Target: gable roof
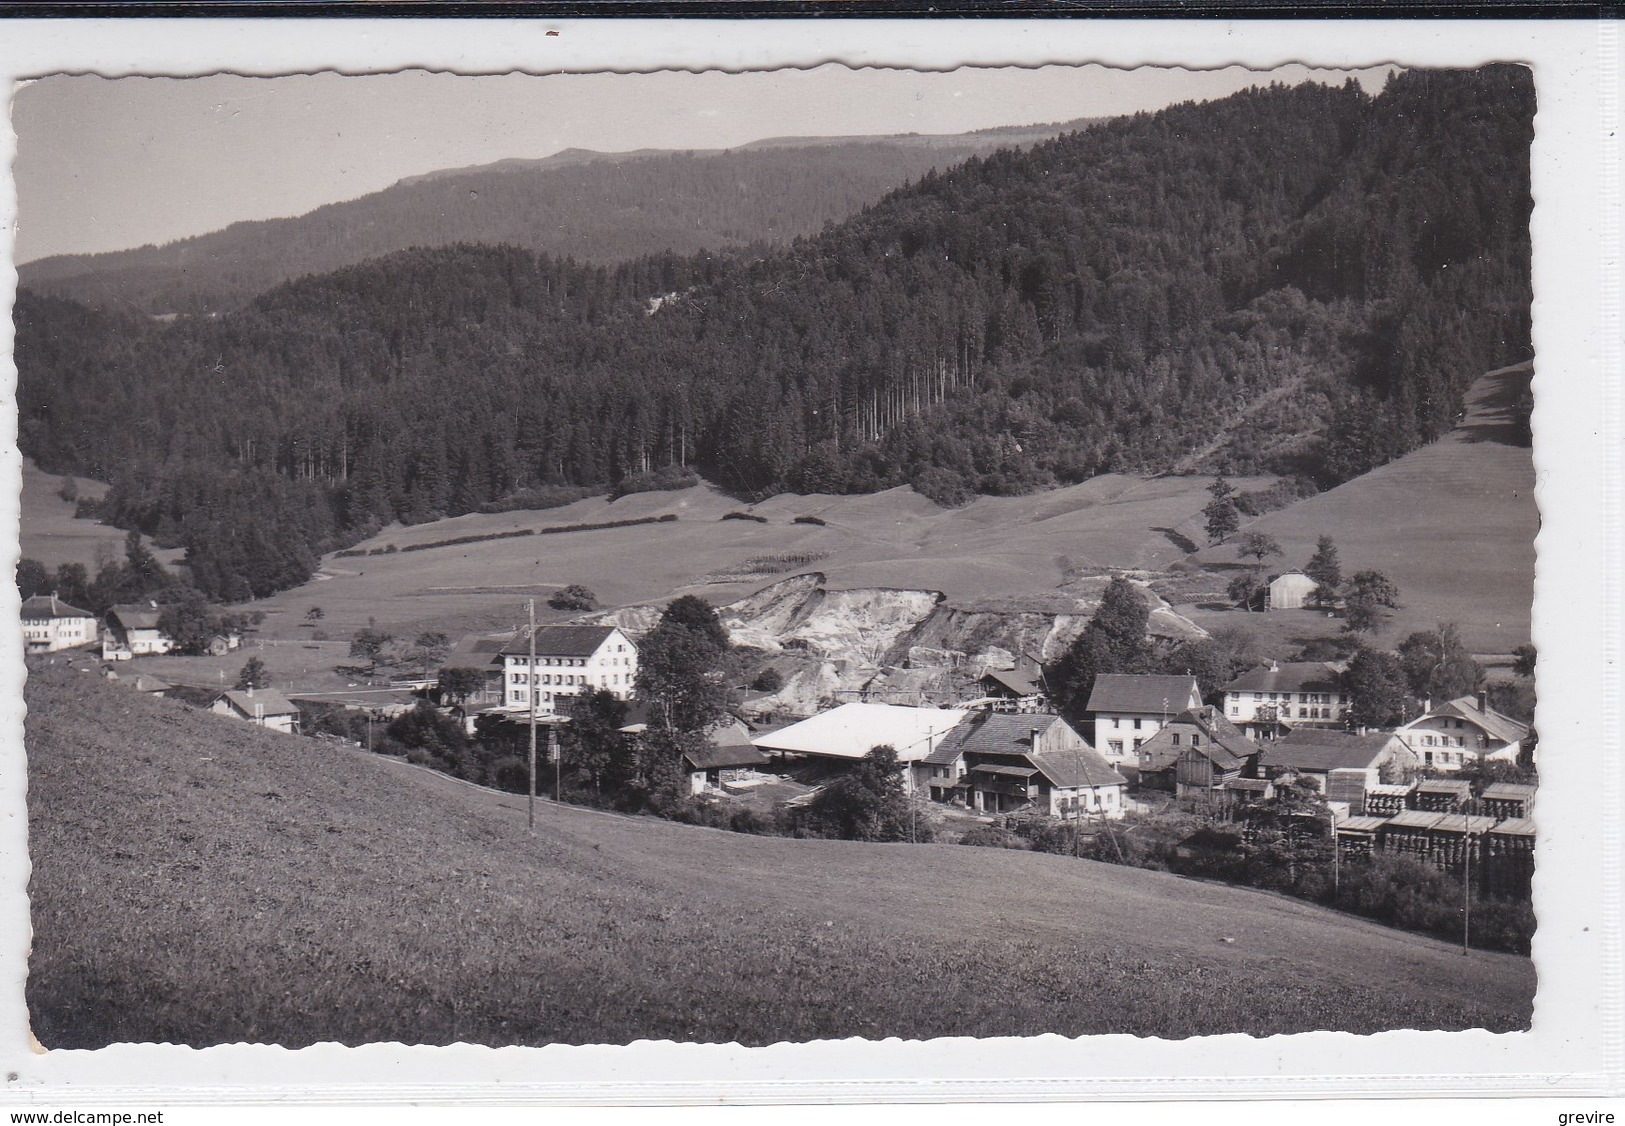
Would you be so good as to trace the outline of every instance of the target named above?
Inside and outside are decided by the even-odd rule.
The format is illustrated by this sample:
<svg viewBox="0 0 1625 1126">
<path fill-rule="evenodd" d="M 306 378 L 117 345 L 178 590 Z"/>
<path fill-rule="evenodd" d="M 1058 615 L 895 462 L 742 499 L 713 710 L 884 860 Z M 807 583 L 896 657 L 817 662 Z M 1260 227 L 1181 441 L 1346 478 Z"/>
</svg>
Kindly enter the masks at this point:
<svg viewBox="0 0 1625 1126">
<path fill-rule="evenodd" d="M 985 681 L 989 680 L 1019 696 L 1029 696 L 1041 694 L 1042 690 L 1031 678 L 1014 671 L 988 670 L 981 679 Z"/>
<path fill-rule="evenodd" d="M 1205 754 L 1215 746 L 1230 760 L 1244 761 L 1258 751 L 1258 745 L 1247 739 L 1236 726 L 1215 707 L 1205 705 L 1199 708 L 1187 709 L 1139 747 L 1140 770 L 1157 771 L 1168 769 L 1188 750 L 1193 749 L 1188 740 L 1183 737 L 1178 745 L 1173 742 L 1173 735 L 1186 736 L 1199 733 L 1207 738 L 1195 749 Z M 1235 763 L 1216 759 L 1222 767 L 1228 768 Z"/>
<path fill-rule="evenodd" d="M 1300 571 L 1288 571 L 1274 577 L 1268 584 L 1271 588 L 1275 588 L 1278 584 L 1291 587 L 1303 587 L 1306 583 L 1308 588 L 1313 588 L 1319 585 L 1316 581 Z"/>
<path fill-rule="evenodd" d="M 1048 778 L 1052 786 L 1066 789 L 1084 787 L 1127 786 L 1127 780 L 1093 749 L 1083 746 L 1075 749 L 1027 754 L 1026 758 Z"/>
<path fill-rule="evenodd" d="M 1423 719 L 1435 716 L 1452 716 L 1459 717 L 1477 726 L 1487 734 L 1505 743 L 1519 743 L 1529 735 L 1529 727 L 1488 707 L 1480 708 L 1476 696 L 1462 696 L 1430 711 Z"/>
<path fill-rule="evenodd" d="M 497 671 L 503 666 L 503 648 L 513 640 L 511 634 L 472 636 L 461 638 L 442 662 L 441 668 L 466 668 L 478 671 Z"/>
<path fill-rule="evenodd" d="M 123 629 L 157 629 L 161 612 L 158 607 L 149 603 L 115 605 L 110 608 L 107 614 L 108 619 L 116 618 Z"/>
<path fill-rule="evenodd" d="M 1333 666 L 1324 662 L 1272 662 L 1252 668 L 1224 686 L 1224 691 L 1283 692 L 1343 692 L 1342 674 Z"/>
<path fill-rule="evenodd" d="M 952 729 L 925 761 L 934 764 L 948 764 L 966 752 L 989 754 L 1024 755 L 1033 750 L 1031 733 L 1035 728 L 1043 735 L 1057 724 L 1066 723 L 1059 716 L 1048 714 L 1013 714 L 1004 712 L 976 711 L 968 714 Z"/>
<path fill-rule="evenodd" d="M 696 770 L 703 770 L 736 767 L 759 767 L 767 764 L 769 758 L 754 746 L 746 745 L 708 743 L 704 746 L 691 749 L 683 752 L 682 758 Z"/>
<path fill-rule="evenodd" d="M 535 651 L 538 657 L 561 657 L 582 658 L 592 656 L 617 628 L 612 626 L 570 625 L 544 625 L 535 629 Z M 528 656 L 530 640 L 522 629 L 518 636 L 501 648 L 501 654 L 509 656 Z"/>
<path fill-rule="evenodd" d="M 1526 784 L 1499 782 L 1485 787 L 1481 795 L 1484 800 L 1530 801 L 1535 797 L 1537 791 L 1535 786 Z"/>
<path fill-rule="evenodd" d="M 1200 703 L 1196 679 L 1190 676 L 1123 674 L 1098 674 L 1085 710 L 1091 712 L 1155 714 L 1163 712 L 1174 715 Z"/>
<path fill-rule="evenodd" d="M 216 697 L 216 702 L 222 699 L 227 700 L 233 708 L 248 717 L 298 714 L 300 710 L 279 692 L 273 689 L 256 689 L 251 693 L 245 690 L 227 690 Z"/>
<path fill-rule="evenodd" d="M 1266 746 L 1260 759 L 1261 766 L 1295 768 L 1308 771 L 1325 772 L 1335 769 L 1368 769 L 1396 737 L 1390 731 L 1364 735 L 1321 729 L 1304 728 L 1273 741 Z"/>
<path fill-rule="evenodd" d="M 896 750 L 899 760 L 909 762 L 919 761 L 969 713 L 962 709 L 938 709 L 884 704 L 855 702 L 846 704 L 752 740 L 757 748 L 856 760 L 865 757 L 874 746 L 889 745 Z"/>
<path fill-rule="evenodd" d="M 22 602 L 20 617 L 24 619 L 95 618 L 91 612 L 74 607 L 60 600 L 54 595 L 35 594 Z"/>
</svg>

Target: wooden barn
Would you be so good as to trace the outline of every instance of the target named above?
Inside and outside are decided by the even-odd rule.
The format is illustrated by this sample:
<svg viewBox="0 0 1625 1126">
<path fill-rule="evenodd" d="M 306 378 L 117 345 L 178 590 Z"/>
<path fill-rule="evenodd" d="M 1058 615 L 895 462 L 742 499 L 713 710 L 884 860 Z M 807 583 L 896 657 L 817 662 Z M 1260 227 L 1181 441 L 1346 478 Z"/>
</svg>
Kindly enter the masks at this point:
<svg viewBox="0 0 1625 1126">
<path fill-rule="evenodd" d="M 1267 589 L 1266 610 L 1302 609 L 1312 601 L 1312 595 L 1319 585 L 1314 580 L 1298 570 L 1279 575 L 1268 583 Z"/>
</svg>

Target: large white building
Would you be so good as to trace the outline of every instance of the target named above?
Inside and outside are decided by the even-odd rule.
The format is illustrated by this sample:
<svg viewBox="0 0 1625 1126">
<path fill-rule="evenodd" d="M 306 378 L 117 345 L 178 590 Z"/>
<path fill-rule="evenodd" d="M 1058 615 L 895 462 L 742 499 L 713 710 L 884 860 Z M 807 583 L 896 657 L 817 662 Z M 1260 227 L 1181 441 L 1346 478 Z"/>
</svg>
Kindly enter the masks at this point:
<svg viewBox="0 0 1625 1126">
<path fill-rule="evenodd" d="M 1341 727 L 1346 720 L 1350 699 L 1342 673 L 1335 667 L 1325 662 L 1277 662 L 1272 660 L 1243 674 L 1225 686 L 1225 717 L 1245 731 L 1254 726 L 1269 728 L 1281 723 L 1288 727 Z"/>
<path fill-rule="evenodd" d="M 535 665 L 530 667 L 530 641 L 525 632 L 502 648 L 505 702 L 508 708 L 529 710 L 527 691 L 534 693 L 537 710 L 546 714 L 562 710 L 560 703 L 596 689 L 605 689 L 620 698 L 629 700 L 637 679 L 637 646 L 616 626 L 550 625 L 535 629 Z"/>
<path fill-rule="evenodd" d="M 95 615 L 67 604 L 53 595 L 33 595 L 23 602 L 21 608 L 21 619 L 26 653 L 51 652 L 91 644 L 98 639 L 98 625 Z"/>
</svg>

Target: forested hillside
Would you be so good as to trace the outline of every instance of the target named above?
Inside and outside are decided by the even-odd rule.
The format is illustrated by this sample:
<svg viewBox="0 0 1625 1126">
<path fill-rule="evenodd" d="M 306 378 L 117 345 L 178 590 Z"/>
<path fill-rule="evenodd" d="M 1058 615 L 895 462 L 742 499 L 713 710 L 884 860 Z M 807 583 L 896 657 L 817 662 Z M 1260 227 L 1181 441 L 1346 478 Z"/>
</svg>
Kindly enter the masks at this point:
<svg viewBox="0 0 1625 1126">
<path fill-rule="evenodd" d="M 980 151 L 1025 143 L 1061 132 L 1059 125 L 1020 132 L 1003 131 L 942 137 L 848 138 L 835 143 L 790 138 L 725 152 L 640 152 L 614 155 L 574 149 L 537 161 L 509 161 L 409 178 L 379 193 L 323 207 L 300 217 L 237 223 L 222 231 L 171 243 L 103 254 L 54 257 L 20 266 L 22 285 L 103 307 L 153 314 L 234 310 L 276 284 L 309 274 L 325 273 L 400 250 L 465 242 L 508 245 L 604 265 L 666 250 L 678 253 L 784 244 L 846 217 L 904 183 Z"/>
<path fill-rule="evenodd" d="M 460 246 L 409 252 L 276 288 L 239 312 L 160 326 L 22 292 L 17 307 L 22 448 L 45 468 L 109 478 L 108 514 L 188 548 L 200 586 L 223 595 L 285 587 L 308 555 L 274 567 L 255 562 L 264 551 L 325 550 L 390 522 L 461 513 L 535 485 L 609 485 L 632 473 L 681 462 L 740 492 L 866 492 L 907 482 L 936 499 L 1030 491 L 1112 470 L 1275 469 L 1335 484 L 1448 431 L 1475 376 L 1528 355 L 1531 80 L 1522 67 L 1467 72 L 1405 72 L 1373 99 L 1356 86 L 1270 88 L 1108 122 L 1017 152 L 998 152 L 926 177 L 819 235 L 759 256 L 666 254 L 606 268 L 510 248 Z"/>
</svg>

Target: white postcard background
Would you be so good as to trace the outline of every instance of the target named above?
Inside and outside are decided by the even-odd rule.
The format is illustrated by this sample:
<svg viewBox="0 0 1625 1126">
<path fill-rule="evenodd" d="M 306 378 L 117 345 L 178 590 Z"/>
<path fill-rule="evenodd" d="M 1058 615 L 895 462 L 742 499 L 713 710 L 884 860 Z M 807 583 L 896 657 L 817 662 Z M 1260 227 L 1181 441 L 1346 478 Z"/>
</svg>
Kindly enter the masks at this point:
<svg viewBox="0 0 1625 1126">
<path fill-rule="evenodd" d="M 0 640 L 0 1103 L 397 1102 L 714 1102 L 899 1099 L 1219 1098 L 1619 1093 L 1625 1068 L 1620 919 L 1621 736 L 1618 701 L 1620 518 L 1617 47 L 1614 25 L 1575 21 L 1510 22 L 780 21 L 64 21 L 9 22 L 0 27 L 0 74 L 12 80 L 61 72 L 124 75 L 379 73 L 410 67 L 466 73 L 756 69 L 827 64 L 938 69 L 1095 62 L 1119 66 L 1469 66 L 1490 61 L 1523 61 L 1534 69 L 1539 104 L 1533 157 L 1536 375 L 1535 458 L 1543 523 L 1534 618 L 1543 770 L 1537 883 L 1539 988 L 1531 1033 L 1324 1033 L 1257 1039 L 1231 1036 L 1165 1041 L 1109 1037 L 816 1043 L 759 1048 L 641 1043 L 627 1047 L 475 1048 L 224 1046 L 200 1050 L 150 1044 L 40 1054 L 29 1046 L 23 993 L 29 943 L 21 647 L 15 632 Z M 15 560 L 19 467 L 13 410 L 0 411 L 0 539 L 8 572 Z M 8 176 L 0 186 L 0 296 L 9 305 L 15 280 L 9 259 L 15 200 Z M 0 321 L 0 385 L 13 389 L 10 316 Z M 0 165 L 9 168 L 15 139 L 0 129 Z M 3 583 L 0 596 L 14 615 L 15 587 Z"/>
</svg>

